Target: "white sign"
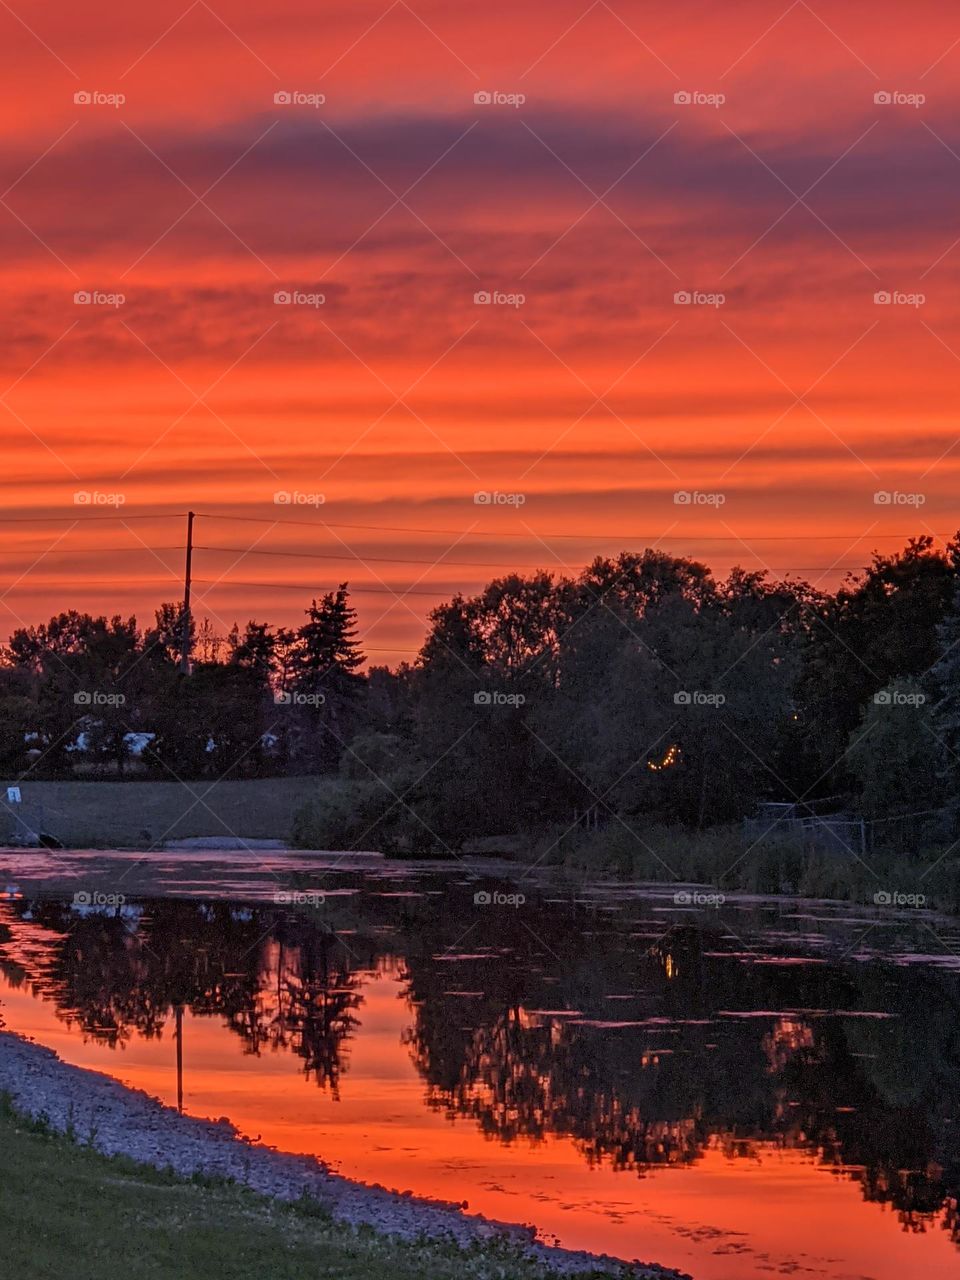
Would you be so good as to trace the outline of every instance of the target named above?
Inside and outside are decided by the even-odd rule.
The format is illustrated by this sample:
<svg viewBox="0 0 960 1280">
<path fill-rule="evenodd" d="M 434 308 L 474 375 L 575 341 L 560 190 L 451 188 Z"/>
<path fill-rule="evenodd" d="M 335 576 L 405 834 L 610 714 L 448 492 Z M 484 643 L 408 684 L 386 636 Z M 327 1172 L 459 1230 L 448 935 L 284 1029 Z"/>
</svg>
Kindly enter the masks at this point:
<svg viewBox="0 0 960 1280">
<path fill-rule="evenodd" d="M 19 786 L 11 786 L 7 788 L 7 801 L 11 804 L 17 804 L 21 803 L 21 792 Z"/>
</svg>

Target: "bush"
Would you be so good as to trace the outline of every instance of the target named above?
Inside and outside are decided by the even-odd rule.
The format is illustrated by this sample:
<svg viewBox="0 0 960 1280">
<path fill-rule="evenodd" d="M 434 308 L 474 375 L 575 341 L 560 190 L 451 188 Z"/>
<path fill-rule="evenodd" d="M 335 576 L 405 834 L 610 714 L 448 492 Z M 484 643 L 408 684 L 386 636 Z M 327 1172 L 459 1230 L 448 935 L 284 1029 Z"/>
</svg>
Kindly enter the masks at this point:
<svg viewBox="0 0 960 1280">
<path fill-rule="evenodd" d="M 448 852 L 443 844 L 415 814 L 411 797 L 404 795 L 409 783 L 404 776 L 393 775 L 382 780 L 362 780 L 331 777 L 318 780 L 316 796 L 295 813 L 291 840 L 297 848 L 333 850 L 378 851 L 391 856 L 426 857 L 442 856 Z"/>
</svg>

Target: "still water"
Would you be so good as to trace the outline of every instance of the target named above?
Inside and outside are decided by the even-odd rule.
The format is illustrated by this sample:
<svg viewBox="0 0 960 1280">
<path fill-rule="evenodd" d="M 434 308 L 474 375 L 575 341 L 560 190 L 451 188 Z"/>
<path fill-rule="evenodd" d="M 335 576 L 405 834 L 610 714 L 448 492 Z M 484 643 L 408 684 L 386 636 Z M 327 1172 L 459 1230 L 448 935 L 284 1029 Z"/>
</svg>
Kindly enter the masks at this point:
<svg viewBox="0 0 960 1280">
<path fill-rule="evenodd" d="M 960 925 L 926 916 L 821 903 L 730 899 L 719 908 L 679 909 L 668 892 L 509 881 L 505 867 L 356 864 L 309 872 L 305 864 L 212 855 L 190 865 L 159 858 L 133 864 L 105 856 L 0 856 L 0 1024 L 53 1047 L 69 1062 L 103 1071 L 200 1116 L 228 1116 L 246 1135 L 291 1152 L 316 1154 L 348 1176 L 458 1202 L 497 1219 L 535 1223 L 546 1240 L 679 1267 L 700 1280 L 757 1280 L 785 1274 L 843 1280 L 955 1279 L 960 1273 Z M 176 1010 L 183 1011 L 182 1077 L 177 1079 Z M 124 905 L 97 905 L 97 893 L 123 893 Z"/>
</svg>

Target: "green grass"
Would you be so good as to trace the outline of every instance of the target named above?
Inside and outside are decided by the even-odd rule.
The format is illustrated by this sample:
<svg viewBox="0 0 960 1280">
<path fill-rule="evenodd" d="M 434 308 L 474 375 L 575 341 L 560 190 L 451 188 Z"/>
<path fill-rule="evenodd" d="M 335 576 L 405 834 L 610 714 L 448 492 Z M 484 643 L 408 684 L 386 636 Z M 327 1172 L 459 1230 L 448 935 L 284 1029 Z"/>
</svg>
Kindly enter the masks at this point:
<svg viewBox="0 0 960 1280">
<path fill-rule="evenodd" d="M 673 882 L 666 866 L 681 880 L 704 884 L 728 893 L 781 894 L 833 899 L 871 907 L 877 889 L 924 893 L 930 908 L 960 914 L 960 860 L 951 846 L 912 849 L 908 851 L 876 850 L 863 855 L 806 852 L 794 845 L 772 841 L 750 845 L 739 824 L 718 826 L 699 832 L 663 825 L 614 823 L 601 832 L 569 832 L 563 841 L 545 842 L 545 865 L 557 865 L 580 874 L 608 876 L 627 880 L 660 881 L 667 887 Z"/>
<path fill-rule="evenodd" d="M 310 1204 L 284 1205 L 226 1182 L 181 1179 L 123 1159 L 104 1157 L 48 1132 L 45 1125 L 16 1116 L 0 1097 L 0 1275 L 26 1280 L 100 1280 L 129 1274 L 145 1280 L 381 1280 L 530 1280 L 546 1274 L 504 1245 L 484 1245 L 465 1252 L 442 1243 L 398 1244 L 368 1229 L 351 1231 Z"/>
</svg>

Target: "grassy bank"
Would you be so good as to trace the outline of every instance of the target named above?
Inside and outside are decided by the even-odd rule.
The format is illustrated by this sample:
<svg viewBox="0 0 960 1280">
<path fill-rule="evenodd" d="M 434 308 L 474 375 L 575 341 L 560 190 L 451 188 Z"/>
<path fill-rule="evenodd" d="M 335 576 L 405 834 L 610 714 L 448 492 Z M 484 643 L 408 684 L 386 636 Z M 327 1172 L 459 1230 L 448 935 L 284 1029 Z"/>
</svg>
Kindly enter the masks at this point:
<svg viewBox="0 0 960 1280">
<path fill-rule="evenodd" d="M 488 1280 L 509 1276 L 521 1280 L 536 1280 L 545 1273 L 501 1244 L 465 1252 L 436 1243 L 398 1244 L 368 1230 L 352 1231 L 308 1206 L 280 1204 L 232 1185 L 182 1180 L 127 1161 L 102 1157 L 15 1115 L 0 1097 L 0 1274 L 31 1280 L 103 1280 L 106 1276 L 136 1275 L 146 1280 L 176 1280 L 202 1276 L 206 1280 L 302 1280 L 306 1277 L 335 1277 L 339 1280 Z"/>
<path fill-rule="evenodd" d="M 770 837 L 758 842 L 746 836 L 742 823 L 718 825 L 697 832 L 681 826 L 612 817 L 600 831 L 556 825 L 496 839 L 440 842 L 381 786 L 331 777 L 322 781 L 309 804 L 298 810 L 293 825 L 293 842 L 302 848 L 377 849 L 392 857 L 432 857 L 481 851 L 508 855 L 523 864 L 630 881 L 688 882 L 709 885 L 722 892 L 829 898 L 872 905 L 876 893 L 922 894 L 930 908 L 960 914 L 960 848 L 946 842 L 874 849 L 862 854 L 841 848 L 833 852 L 804 849 L 797 843 Z"/>
<path fill-rule="evenodd" d="M 792 843 L 769 840 L 752 847 L 739 824 L 715 827 L 701 832 L 651 824 L 632 829 L 615 821 L 601 831 L 565 833 L 562 838 L 542 841 L 538 853 L 544 856 L 542 865 L 553 865 L 588 874 L 603 874 L 632 880 L 687 881 L 710 885 L 722 891 L 767 894 L 789 894 L 871 904 L 876 893 L 886 891 L 925 895 L 927 907 L 960 913 L 960 857 L 956 848 L 946 847 L 875 851 L 864 854 L 806 851 Z"/>
<path fill-rule="evenodd" d="M 20 782 L 21 803 L 11 806 L 6 799 L 6 781 L 0 779 L 0 844 L 23 838 L 24 831 L 45 831 L 72 848 L 149 848 L 164 841 L 202 836 L 288 839 L 295 812 L 313 796 L 316 780 L 307 776 L 235 780 L 200 780 L 189 782 L 146 780 L 113 781 L 41 780 L 24 779 Z"/>
</svg>

